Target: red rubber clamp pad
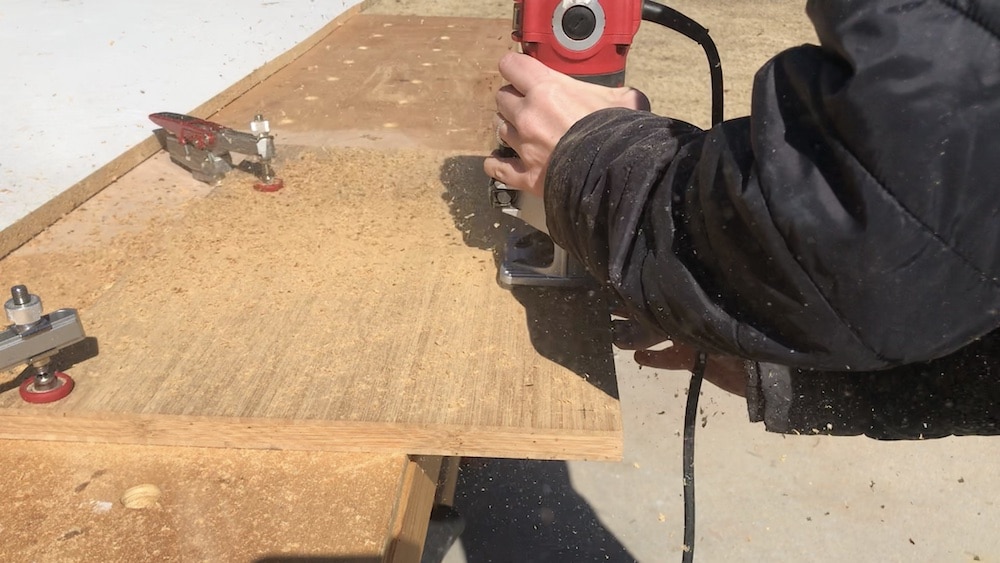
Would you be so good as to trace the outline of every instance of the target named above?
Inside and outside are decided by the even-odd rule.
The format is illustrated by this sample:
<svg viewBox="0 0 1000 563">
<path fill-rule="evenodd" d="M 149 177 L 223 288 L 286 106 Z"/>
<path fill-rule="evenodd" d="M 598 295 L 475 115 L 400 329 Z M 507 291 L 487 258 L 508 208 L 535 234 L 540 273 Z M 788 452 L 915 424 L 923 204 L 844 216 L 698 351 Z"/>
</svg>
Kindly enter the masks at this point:
<svg viewBox="0 0 1000 563">
<path fill-rule="evenodd" d="M 33 388 L 35 376 L 31 376 L 22 383 L 19 388 L 20 396 L 27 402 L 37 404 L 55 402 L 67 396 L 72 390 L 75 384 L 73 379 L 68 375 L 62 372 L 57 371 L 54 376 L 59 380 L 59 385 L 52 389 L 45 391 L 38 391 Z"/>
<path fill-rule="evenodd" d="M 284 184 L 282 179 L 277 178 L 270 183 L 256 183 L 254 187 L 257 191 L 266 192 L 275 192 L 283 188 Z"/>
</svg>

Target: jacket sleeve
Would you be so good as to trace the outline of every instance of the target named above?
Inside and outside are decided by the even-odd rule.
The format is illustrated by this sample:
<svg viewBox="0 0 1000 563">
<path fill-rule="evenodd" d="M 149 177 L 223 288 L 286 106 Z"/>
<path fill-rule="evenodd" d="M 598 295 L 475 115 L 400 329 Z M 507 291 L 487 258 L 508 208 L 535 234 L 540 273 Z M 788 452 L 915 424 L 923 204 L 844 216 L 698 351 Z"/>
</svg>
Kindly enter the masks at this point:
<svg viewBox="0 0 1000 563">
<path fill-rule="evenodd" d="M 756 74 L 750 117 L 725 122 L 708 131 L 668 118 L 622 109 L 602 110 L 579 121 L 556 146 L 546 177 L 545 210 L 552 239 L 578 257 L 595 277 L 613 287 L 636 319 L 657 332 L 710 351 L 797 368 L 832 371 L 878 370 L 944 357 L 1000 326 L 1000 189 L 994 164 L 1000 148 L 1000 44 L 997 39 L 1000 5 L 899 0 L 822 1 L 807 5 L 822 46 L 803 46 L 780 53 Z"/>
</svg>

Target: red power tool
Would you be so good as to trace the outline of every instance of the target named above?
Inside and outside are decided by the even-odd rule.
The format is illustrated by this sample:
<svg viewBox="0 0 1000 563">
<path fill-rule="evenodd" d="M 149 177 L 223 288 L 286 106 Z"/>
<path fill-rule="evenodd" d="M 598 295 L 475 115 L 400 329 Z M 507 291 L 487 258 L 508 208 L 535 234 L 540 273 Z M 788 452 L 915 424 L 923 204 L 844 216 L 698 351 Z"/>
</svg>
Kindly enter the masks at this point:
<svg viewBox="0 0 1000 563">
<path fill-rule="evenodd" d="M 539 60 L 552 69 L 585 81 L 616 87 L 624 85 L 626 57 L 642 18 L 642 0 L 515 0 L 512 38 L 520 44 L 523 52 Z"/>
<path fill-rule="evenodd" d="M 555 70 L 581 80 L 612 87 L 624 86 L 627 55 L 642 18 L 642 0 L 514 0 L 512 39 L 519 43 L 522 51 Z M 539 197 L 509 189 L 502 183 L 491 178 L 489 192 L 492 205 L 523 221 L 512 229 L 498 271 L 497 281 L 507 289 L 518 285 L 571 287 L 588 285 L 592 281 L 583 267 L 547 236 L 543 201 Z M 516 155 L 509 147 L 501 147 L 500 152 L 506 156 Z"/>
<path fill-rule="evenodd" d="M 512 38 L 520 44 L 522 51 L 555 70 L 581 80 L 611 87 L 624 86 L 627 55 L 642 20 L 652 21 L 693 39 L 704 47 L 710 63 L 713 88 L 713 123 L 721 122 L 722 112 L 722 77 L 717 53 L 706 29 L 673 9 L 649 0 L 514 0 L 514 10 Z M 584 268 L 548 238 L 543 201 L 539 197 L 507 188 L 503 183 L 491 178 L 489 185 L 489 197 L 492 205 L 523 221 L 511 230 L 497 275 L 500 285 L 509 288 L 518 285 L 571 287 L 588 285 L 591 281 Z M 502 156 L 517 156 L 512 149 L 503 146 L 498 150 Z"/>
</svg>

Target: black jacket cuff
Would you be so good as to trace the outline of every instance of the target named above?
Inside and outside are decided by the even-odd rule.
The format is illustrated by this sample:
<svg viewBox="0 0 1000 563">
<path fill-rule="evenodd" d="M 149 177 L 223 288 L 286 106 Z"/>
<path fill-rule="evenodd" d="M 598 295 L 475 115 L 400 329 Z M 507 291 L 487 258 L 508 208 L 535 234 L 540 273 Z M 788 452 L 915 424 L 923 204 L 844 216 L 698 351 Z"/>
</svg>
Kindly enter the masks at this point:
<svg viewBox="0 0 1000 563">
<path fill-rule="evenodd" d="M 951 355 L 937 360 L 871 372 L 835 372 L 799 369 L 770 363 L 748 362 L 748 412 L 751 422 L 763 422 L 767 431 L 790 434 L 866 435 L 878 439 L 924 439 L 955 435 L 999 435 L 1000 429 L 1000 329 Z"/>
</svg>

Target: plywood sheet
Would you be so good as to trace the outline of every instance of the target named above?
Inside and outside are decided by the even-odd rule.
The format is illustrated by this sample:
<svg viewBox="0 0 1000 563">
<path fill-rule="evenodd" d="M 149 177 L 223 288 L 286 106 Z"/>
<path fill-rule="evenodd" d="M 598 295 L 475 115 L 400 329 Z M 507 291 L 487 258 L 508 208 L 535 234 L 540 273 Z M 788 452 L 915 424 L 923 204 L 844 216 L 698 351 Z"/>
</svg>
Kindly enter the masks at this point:
<svg viewBox="0 0 1000 563">
<path fill-rule="evenodd" d="M 400 496 L 405 496 L 418 465 L 402 455 L 359 455 L 318 452 L 285 452 L 93 445 L 64 448 L 47 442 L 4 441 L 0 459 L 8 475 L 0 495 L 0 509 L 6 516 L 0 535 L 0 559 L 7 561 L 261 561 L 311 557 L 370 563 L 387 560 L 399 522 Z M 154 485 L 161 493 L 144 508 L 128 508 L 121 502 L 126 490 L 139 485 Z M 427 510 L 419 518 L 426 524 Z"/>
<path fill-rule="evenodd" d="M 347 111 L 367 133 L 364 141 L 328 142 L 339 123 L 318 118 L 311 96 L 285 87 L 297 74 L 279 72 L 240 99 L 277 104 L 292 119 L 310 148 L 282 143 L 279 167 L 287 188 L 273 195 L 250 190 L 251 179 L 235 173 L 207 197 L 190 203 L 179 220 L 152 221 L 157 236 L 141 251 L 128 244 L 113 259 L 129 258 L 128 273 L 100 284 L 98 301 L 82 313 L 89 334 L 96 338 L 101 353 L 73 368 L 80 387 L 67 399 L 51 406 L 23 405 L 13 392 L 0 394 L 0 437 L 179 445 L 558 458 L 615 458 L 620 455 L 621 431 L 605 305 L 597 292 L 508 292 L 496 286 L 494 253 L 509 228 L 503 216 L 487 206 L 481 158 L 489 144 L 496 57 L 506 44 L 497 22 L 358 17 L 306 54 L 297 75 L 314 73 L 331 51 L 340 65 L 344 49 L 382 54 L 359 67 L 376 76 L 396 75 L 438 83 L 438 88 L 415 90 L 382 106 L 385 82 L 354 75 L 347 83 L 367 85 L 354 93 L 328 90 L 326 106 L 337 108 L 351 101 L 366 111 Z M 154 192 L 165 184 L 161 159 L 142 164 L 122 180 L 141 191 Z M 440 45 L 429 50 L 465 70 L 434 74 L 449 65 L 398 55 L 406 43 Z M 11 283 L 23 281 L 32 270 L 32 259 L 9 259 Z M 365 50 L 356 38 L 393 28 L 380 39 L 403 38 Z M 449 136 L 420 134 L 440 130 L 456 116 L 471 132 Z M 373 131 L 388 122 L 403 137 L 380 136 Z M 485 37 L 493 51 L 472 49 Z M 452 150 L 442 150 L 440 138 L 451 138 Z M 235 104 L 226 109 L 230 116 L 245 113 Z M 74 266 L 85 270 L 88 264 L 78 257 Z"/>
<path fill-rule="evenodd" d="M 302 153 L 284 164 L 286 189 L 273 195 L 255 192 L 246 178 L 234 176 L 162 232 L 161 251 L 132 265 L 133 271 L 104 294 L 84 318 L 87 330 L 99 343 L 100 354 L 74 367 L 79 386 L 70 397 L 51 406 L 27 405 L 10 392 L 1 396 L 0 436 L 164 444 L 296 449 L 395 451 L 436 454 L 608 458 L 620 455 L 620 425 L 605 308 L 594 292 L 509 293 L 496 285 L 492 249 L 504 233 L 499 216 L 486 207 L 479 158 L 425 150 L 397 151 L 340 149 Z"/>
<path fill-rule="evenodd" d="M 252 91 L 234 101 L 216 116 L 219 121 L 242 127 L 258 112 L 269 118 L 278 143 L 296 145 L 425 148 L 490 151 L 495 140 L 489 129 L 495 111 L 494 92 L 503 83 L 496 67 L 500 55 L 512 48 L 509 20 L 372 15 L 360 14 Z"/>
</svg>

